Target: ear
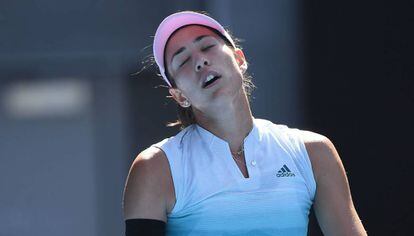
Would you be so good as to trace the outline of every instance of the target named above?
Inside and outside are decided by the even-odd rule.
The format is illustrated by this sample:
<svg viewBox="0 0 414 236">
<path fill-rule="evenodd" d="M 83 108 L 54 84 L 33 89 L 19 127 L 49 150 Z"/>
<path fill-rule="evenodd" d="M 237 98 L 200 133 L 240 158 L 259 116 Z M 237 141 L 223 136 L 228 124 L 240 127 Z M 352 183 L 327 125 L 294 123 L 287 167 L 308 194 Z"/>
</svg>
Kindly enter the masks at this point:
<svg viewBox="0 0 414 236">
<path fill-rule="evenodd" d="M 188 99 L 184 95 L 178 88 L 169 88 L 169 92 L 170 94 L 177 103 L 181 106 L 185 108 L 186 108 L 192 105 L 191 104 Z"/>
<path fill-rule="evenodd" d="M 242 50 L 238 48 L 237 47 L 234 51 L 235 55 L 235 58 L 241 70 L 244 72 L 246 71 L 248 66 L 247 67 L 247 62 L 245 58 L 244 54 Z"/>
</svg>

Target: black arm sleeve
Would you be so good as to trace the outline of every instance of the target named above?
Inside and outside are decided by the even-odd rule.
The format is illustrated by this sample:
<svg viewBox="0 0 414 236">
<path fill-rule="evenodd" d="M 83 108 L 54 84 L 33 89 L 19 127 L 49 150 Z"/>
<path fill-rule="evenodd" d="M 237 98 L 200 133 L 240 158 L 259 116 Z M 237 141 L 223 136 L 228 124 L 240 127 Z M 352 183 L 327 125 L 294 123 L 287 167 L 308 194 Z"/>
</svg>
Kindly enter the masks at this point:
<svg viewBox="0 0 414 236">
<path fill-rule="evenodd" d="M 145 235 L 152 236 L 165 236 L 166 230 L 166 223 L 160 220 L 150 219 L 129 219 L 125 220 L 125 222 L 126 226 L 125 233 L 126 236 L 141 236 Z"/>
</svg>

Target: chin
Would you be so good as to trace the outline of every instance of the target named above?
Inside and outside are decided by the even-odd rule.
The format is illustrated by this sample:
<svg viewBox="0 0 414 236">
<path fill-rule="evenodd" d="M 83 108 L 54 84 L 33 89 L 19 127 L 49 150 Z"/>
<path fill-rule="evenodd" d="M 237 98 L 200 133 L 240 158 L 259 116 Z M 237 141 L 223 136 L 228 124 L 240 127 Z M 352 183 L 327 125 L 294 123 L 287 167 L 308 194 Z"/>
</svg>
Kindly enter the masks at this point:
<svg viewBox="0 0 414 236">
<path fill-rule="evenodd" d="M 224 100 L 232 101 L 239 96 L 242 91 L 243 93 L 242 81 L 240 80 L 239 82 L 235 83 L 235 81 L 231 81 L 234 83 L 231 83 L 221 84 L 221 86 L 217 86 L 216 90 L 213 93 L 214 100 L 219 99 L 221 103 Z M 230 82 L 228 81 L 227 81 L 225 82 Z"/>
</svg>

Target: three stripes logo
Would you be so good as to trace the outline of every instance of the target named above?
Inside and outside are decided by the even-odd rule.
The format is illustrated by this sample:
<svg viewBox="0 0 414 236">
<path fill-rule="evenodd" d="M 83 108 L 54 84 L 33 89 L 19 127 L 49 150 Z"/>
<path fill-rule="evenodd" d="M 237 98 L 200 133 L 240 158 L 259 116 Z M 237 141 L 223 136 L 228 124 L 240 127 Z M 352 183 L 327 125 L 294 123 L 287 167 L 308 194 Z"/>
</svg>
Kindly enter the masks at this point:
<svg viewBox="0 0 414 236">
<path fill-rule="evenodd" d="M 283 166 L 278 172 L 276 176 L 279 177 L 293 177 L 296 175 L 292 172 L 291 172 L 289 168 L 285 165 L 283 165 Z"/>
</svg>

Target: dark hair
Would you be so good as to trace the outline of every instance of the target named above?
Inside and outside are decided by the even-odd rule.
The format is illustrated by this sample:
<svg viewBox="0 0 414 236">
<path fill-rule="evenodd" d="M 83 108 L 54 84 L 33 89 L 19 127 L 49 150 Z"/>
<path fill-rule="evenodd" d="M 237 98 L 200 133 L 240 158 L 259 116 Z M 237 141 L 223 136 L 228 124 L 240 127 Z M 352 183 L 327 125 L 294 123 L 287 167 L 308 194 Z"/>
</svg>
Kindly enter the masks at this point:
<svg viewBox="0 0 414 236">
<path fill-rule="evenodd" d="M 182 107 L 177 102 L 177 120 L 172 122 L 168 122 L 167 126 L 170 127 L 180 126 L 180 129 L 184 129 L 186 127 L 196 123 L 196 119 L 193 111 L 191 106 L 186 108 Z M 254 90 L 255 86 L 252 82 L 252 77 L 245 71 L 243 74 L 243 78 L 242 80 L 243 84 L 243 88 L 245 91 L 250 103 L 251 97 L 251 92 Z M 222 33 L 215 29 L 204 25 L 198 25 L 207 28 L 215 33 L 223 39 L 226 45 L 234 49 L 233 45 L 228 38 L 223 35 Z M 177 87 L 175 82 L 168 70 L 167 64 L 165 60 L 165 56 L 164 56 L 165 74 L 172 87 L 175 88 Z M 238 44 L 239 40 L 234 37 L 226 30 L 230 36 L 234 41 L 236 48 L 240 48 Z M 172 33 L 166 43 L 167 46 L 169 41 L 176 32 L 182 28 L 191 25 L 186 25 L 179 28 Z M 164 55 L 165 55 L 166 46 L 164 51 Z M 197 25 L 196 23 L 192 25 Z"/>
</svg>

